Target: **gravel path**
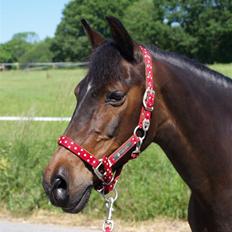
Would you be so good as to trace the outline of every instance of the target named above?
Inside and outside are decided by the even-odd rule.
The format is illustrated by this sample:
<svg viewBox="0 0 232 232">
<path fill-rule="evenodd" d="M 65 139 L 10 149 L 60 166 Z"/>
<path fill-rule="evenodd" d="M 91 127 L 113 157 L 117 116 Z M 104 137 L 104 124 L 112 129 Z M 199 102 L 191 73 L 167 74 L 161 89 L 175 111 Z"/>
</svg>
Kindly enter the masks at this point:
<svg viewBox="0 0 232 232">
<path fill-rule="evenodd" d="M 99 230 L 85 229 L 87 228 L 79 227 L 67 227 L 55 225 L 48 224 L 44 225 L 40 224 L 19 223 L 12 222 L 5 220 L 0 220 L 0 232 L 100 232 Z"/>
<path fill-rule="evenodd" d="M 6 211 L 4 212 L 0 210 L 0 232 L 101 232 L 101 226 L 104 219 L 94 219 L 83 214 L 74 215 L 72 214 L 66 214 L 57 212 L 53 212 L 41 210 L 36 211 L 31 215 L 23 217 L 15 217 Z M 180 220 L 174 220 L 166 218 L 156 218 L 152 220 L 140 222 L 130 221 L 132 222 L 127 222 L 114 218 L 115 225 L 114 232 L 189 232 L 191 231 L 187 222 Z"/>
</svg>

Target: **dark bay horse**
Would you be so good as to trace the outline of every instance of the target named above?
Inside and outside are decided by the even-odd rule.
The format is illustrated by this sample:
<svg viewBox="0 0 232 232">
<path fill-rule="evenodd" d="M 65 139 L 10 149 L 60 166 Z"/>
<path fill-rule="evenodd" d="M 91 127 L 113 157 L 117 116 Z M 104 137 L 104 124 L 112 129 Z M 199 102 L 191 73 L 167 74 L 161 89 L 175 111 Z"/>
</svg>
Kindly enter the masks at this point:
<svg viewBox="0 0 232 232">
<path fill-rule="evenodd" d="M 156 100 L 150 126 L 142 147 L 142 151 L 153 142 L 159 144 L 170 160 L 175 168 L 191 190 L 188 218 L 190 226 L 193 232 L 232 232 L 232 80 L 198 63 L 179 55 L 162 51 L 155 47 L 148 49 L 152 55 L 154 82 L 156 93 Z M 119 20 L 112 17 L 106 17 L 111 29 L 112 39 L 108 41 L 83 21 L 84 27 L 93 48 L 90 60 L 89 70 L 86 76 L 75 88 L 75 94 L 77 98 L 77 104 L 70 122 L 64 134 L 71 137 L 74 141 L 99 158 L 112 153 L 131 135 L 138 122 L 142 103 L 142 99 L 145 89 L 145 67 L 142 56 L 137 44 L 131 38 Z M 55 152 L 44 173 L 43 184 L 45 190 L 53 204 L 62 208 L 67 212 L 76 213 L 83 209 L 89 198 L 91 189 L 99 181 L 82 160 L 60 145 Z"/>
</svg>

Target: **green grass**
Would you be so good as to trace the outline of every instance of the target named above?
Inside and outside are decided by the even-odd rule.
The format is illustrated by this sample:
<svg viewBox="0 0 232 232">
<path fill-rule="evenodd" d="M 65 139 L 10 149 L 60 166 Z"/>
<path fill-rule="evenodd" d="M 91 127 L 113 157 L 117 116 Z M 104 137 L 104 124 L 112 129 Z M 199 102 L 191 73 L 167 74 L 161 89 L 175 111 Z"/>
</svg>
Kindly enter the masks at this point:
<svg viewBox="0 0 232 232">
<path fill-rule="evenodd" d="M 85 74 L 86 70 L 82 69 L 76 70 L 59 70 L 37 71 L 12 71 L 0 73 L 0 103 L 1 107 L 0 112 L 1 115 L 25 115 L 27 114 L 41 116 L 60 116 L 71 115 L 75 104 L 75 98 L 73 94 L 74 88 L 75 86 Z"/>
<path fill-rule="evenodd" d="M 210 65 L 209 67 L 231 78 L 232 78 L 232 64 L 213 64 L 215 65 Z"/>
<path fill-rule="evenodd" d="M 63 122 L 41 123 L 36 122 L 30 123 L 20 123 L 4 122 L 4 126 L 0 132 L 1 141 L 0 144 L 0 205 L 17 214 L 27 214 L 39 208 L 52 210 L 56 209 L 49 204 L 41 185 L 42 172 L 56 146 L 57 137 L 63 132 L 67 125 Z M 152 145 L 142 154 L 140 158 L 129 163 L 125 168 L 118 186 L 120 195 L 119 199 L 116 206 L 117 209 L 115 213 L 118 217 L 125 219 L 143 220 L 159 215 L 182 218 L 186 216 L 186 206 L 188 195 L 186 187 L 164 155 L 158 146 Z M 102 217 L 105 211 L 101 197 L 94 191 L 92 194 L 90 202 L 84 212 L 95 217 Z M 7 131 L 9 135 L 3 137 Z"/>
<path fill-rule="evenodd" d="M 67 122 L 6 122 L 0 121 L 0 206 L 6 208 L 14 213 L 27 214 L 39 208 L 53 210 L 57 210 L 48 201 L 44 193 L 41 185 L 42 171 L 56 147 L 56 141 L 59 135 L 62 134 L 67 125 Z M 126 166 L 118 185 L 120 196 L 117 202 L 115 214 L 122 219 L 144 220 L 160 215 L 176 218 L 185 218 L 186 214 L 189 191 L 161 150 L 157 145 L 151 145 L 138 159 L 131 162 Z M 4 72 L 0 73 L 0 116 L 11 115 L 62 116 L 71 116 L 73 110 L 75 105 L 75 98 L 73 94 L 73 90 L 78 81 L 84 76 L 85 70 L 57 70 L 28 72 L 20 71 Z M 89 203 L 84 213 L 97 217 L 102 217 L 104 212 L 103 203 L 97 193 L 93 192 Z M 214 68 L 232 77 L 232 65 L 215 65 Z"/>
</svg>

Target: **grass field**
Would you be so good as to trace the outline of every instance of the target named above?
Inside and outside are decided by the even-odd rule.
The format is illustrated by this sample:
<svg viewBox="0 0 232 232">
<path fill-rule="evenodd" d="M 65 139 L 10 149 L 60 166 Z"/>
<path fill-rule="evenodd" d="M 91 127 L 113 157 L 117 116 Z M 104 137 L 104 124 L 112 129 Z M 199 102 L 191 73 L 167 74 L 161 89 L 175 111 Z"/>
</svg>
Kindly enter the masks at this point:
<svg viewBox="0 0 232 232">
<path fill-rule="evenodd" d="M 37 209 L 45 209 L 56 210 L 48 202 L 43 191 L 41 184 L 41 178 L 43 169 L 56 146 L 57 137 L 62 134 L 67 125 L 67 122 L 2 122 L 0 124 L 0 206 L 5 208 L 15 213 L 25 214 Z M 185 218 L 186 214 L 188 195 L 188 189 L 177 174 L 161 150 L 157 145 L 151 145 L 141 156 L 140 158 L 128 164 L 123 173 L 118 186 L 120 195 L 119 199 L 116 206 L 116 213 L 118 217 L 125 219 L 142 220 L 152 218 L 158 215 L 179 218 Z M 81 69 L 73 70 L 25 71 L 12 71 L 0 73 L 0 116 L 15 116 L 19 115 L 42 116 L 71 116 L 73 110 L 75 105 L 75 98 L 73 94 L 73 90 L 76 84 L 85 75 L 85 70 Z M 104 212 L 100 197 L 97 193 L 93 192 L 91 199 L 84 213 L 92 216 L 101 217 Z M 232 65 L 215 65 L 214 68 L 232 77 Z"/>
<path fill-rule="evenodd" d="M 1 107 L 0 112 L 1 115 L 20 115 L 53 116 L 63 116 L 67 115 L 70 116 L 73 110 L 75 103 L 75 99 L 73 93 L 74 87 L 85 74 L 85 69 L 78 69 L 76 70 L 62 70 L 40 71 L 12 71 L 0 73 L 0 103 Z"/>
</svg>

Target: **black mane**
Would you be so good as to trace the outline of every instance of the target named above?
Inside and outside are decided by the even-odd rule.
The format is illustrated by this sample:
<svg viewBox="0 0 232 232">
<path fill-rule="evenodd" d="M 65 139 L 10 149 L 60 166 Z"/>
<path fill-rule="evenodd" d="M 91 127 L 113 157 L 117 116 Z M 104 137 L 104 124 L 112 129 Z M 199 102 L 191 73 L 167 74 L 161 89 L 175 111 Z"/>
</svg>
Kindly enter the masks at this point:
<svg viewBox="0 0 232 232">
<path fill-rule="evenodd" d="M 155 58 L 167 61 L 167 62 L 177 66 L 186 68 L 190 70 L 198 75 L 204 76 L 204 77 L 214 81 L 222 84 L 223 82 L 232 87 L 232 80 L 228 77 L 218 72 L 213 70 L 193 59 L 191 59 L 183 55 L 173 52 L 164 51 L 155 46 L 151 45 L 153 46 L 148 46 L 148 49 L 151 51 Z"/>
<path fill-rule="evenodd" d="M 94 50 L 90 57 L 89 67 L 88 80 L 92 82 L 95 88 L 99 88 L 104 85 L 112 81 L 117 80 L 122 81 L 123 73 L 120 63 L 122 57 L 115 44 L 113 40 L 107 40 L 100 46 Z M 212 81 L 218 85 L 230 87 L 232 88 L 232 80 L 228 77 L 218 72 L 211 69 L 195 60 L 179 54 L 172 52 L 164 51 L 153 45 L 147 47 L 151 52 L 156 59 L 162 60 L 176 66 L 187 69 L 199 76 L 203 77 L 210 81 Z"/>
</svg>

